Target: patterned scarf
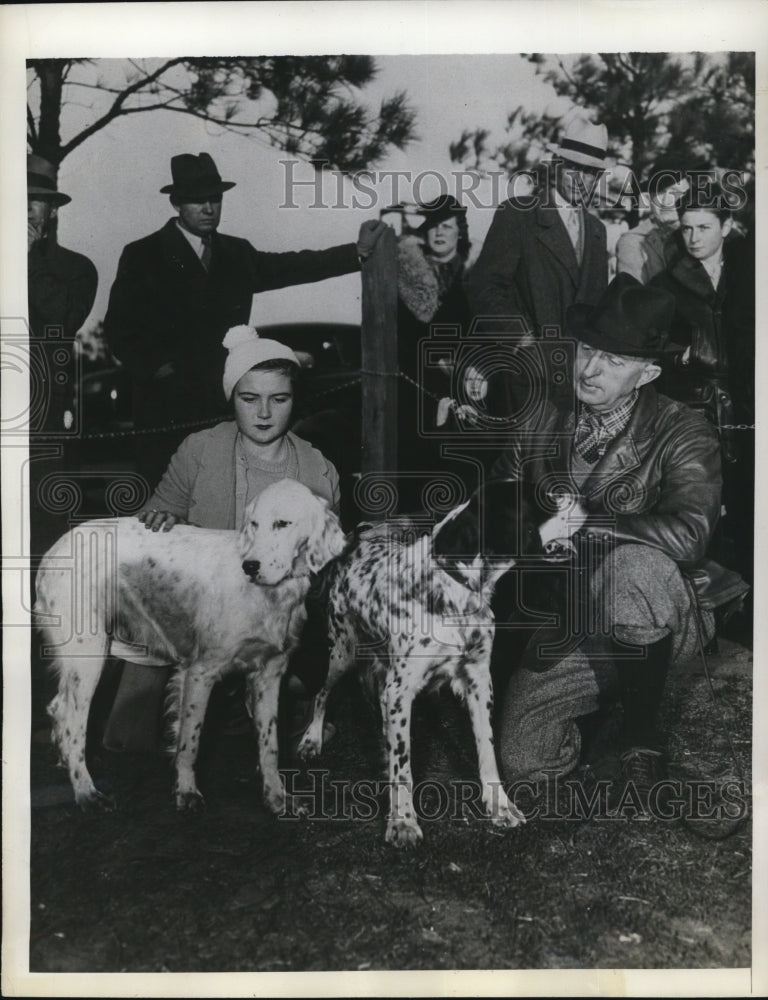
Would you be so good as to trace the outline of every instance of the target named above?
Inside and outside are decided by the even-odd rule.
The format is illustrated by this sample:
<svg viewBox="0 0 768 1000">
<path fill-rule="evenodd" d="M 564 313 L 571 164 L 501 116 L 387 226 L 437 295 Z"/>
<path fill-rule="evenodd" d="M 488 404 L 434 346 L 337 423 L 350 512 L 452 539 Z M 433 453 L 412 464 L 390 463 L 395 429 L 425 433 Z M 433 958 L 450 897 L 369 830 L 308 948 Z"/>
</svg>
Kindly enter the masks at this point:
<svg viewBox="0 0 768 1000">
<path fill-rule="evenodd" d="M 623 431 L 628 424 L 638 396 L 638 391 L 636 388 L 626 401 L 607 413 L 599 414 L 592 410 L 587 405 L 582 405 L 575 431 L 573 444 L 576 451 L 584 461 L 593 464 L 603 457 L 611 441 Z"/>
</svg>

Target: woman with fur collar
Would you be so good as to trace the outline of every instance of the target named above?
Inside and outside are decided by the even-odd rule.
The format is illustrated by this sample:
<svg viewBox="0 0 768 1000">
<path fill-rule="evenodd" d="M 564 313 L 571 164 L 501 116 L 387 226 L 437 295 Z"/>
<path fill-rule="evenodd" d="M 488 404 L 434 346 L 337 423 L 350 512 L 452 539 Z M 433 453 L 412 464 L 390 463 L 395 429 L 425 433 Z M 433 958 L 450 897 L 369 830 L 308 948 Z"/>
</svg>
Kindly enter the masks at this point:
<svg viewBox="0 0 768 1000">
<path fill-rule="evenodd" d="M 453 196 L 445 195 L 418 207 L 425 220 L 417 230 L 401 237 L 398 244 L 398 354 L 399 370 L 404 376 L 399 385 L 399 469 L 425 472 L 442 467 L 434 440 L 426 439 L 419 433 L 446 426 L 451 410 L 451 370 L 446 366 L 420 365 L 420 342 L 429 337 L 431 328 L 436 325 L 458 327 L 463 331 L 469 327 L 470 312 L 465 290 L 465 268 L 470 246 L 465 210 Z"/>
</svg>

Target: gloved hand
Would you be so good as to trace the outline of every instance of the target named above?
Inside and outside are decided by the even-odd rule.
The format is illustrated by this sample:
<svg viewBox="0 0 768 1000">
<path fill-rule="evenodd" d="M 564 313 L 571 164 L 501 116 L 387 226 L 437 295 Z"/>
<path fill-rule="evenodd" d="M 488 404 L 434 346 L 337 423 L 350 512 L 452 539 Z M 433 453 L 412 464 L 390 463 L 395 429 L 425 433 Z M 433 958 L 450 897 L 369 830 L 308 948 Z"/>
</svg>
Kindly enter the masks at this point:
<svg viewBox="0 0 768 1000">
<path fill-rule="evenodd" d="M 369 257 L 382 234 L 387 227 L 387 224 L 378 220 L 368 220 L 361 224 L 358 236 L 357 247 L 358 256 L 365 261 Z"/>
</svg>

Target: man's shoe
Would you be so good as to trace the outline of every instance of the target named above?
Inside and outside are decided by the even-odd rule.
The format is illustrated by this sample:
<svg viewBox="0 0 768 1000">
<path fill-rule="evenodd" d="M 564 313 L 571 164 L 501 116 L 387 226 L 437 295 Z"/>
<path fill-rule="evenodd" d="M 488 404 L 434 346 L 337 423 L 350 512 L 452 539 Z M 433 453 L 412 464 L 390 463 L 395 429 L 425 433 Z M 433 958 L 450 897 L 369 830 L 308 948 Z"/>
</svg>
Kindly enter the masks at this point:
<svg viewBox="0 0 768 1000">
<path fill-rule="evenodd" d="M 646 818 L 650 816 L 649 797 L 654 786 L 666 779 L 667 773 L 663 753 L 647 747 L 637 746 L 628 749 L 621 756 L 621 777 L 624 786 L 621 797 L 621 808 L 632 808 L 635 813 Z"/>
</svg>

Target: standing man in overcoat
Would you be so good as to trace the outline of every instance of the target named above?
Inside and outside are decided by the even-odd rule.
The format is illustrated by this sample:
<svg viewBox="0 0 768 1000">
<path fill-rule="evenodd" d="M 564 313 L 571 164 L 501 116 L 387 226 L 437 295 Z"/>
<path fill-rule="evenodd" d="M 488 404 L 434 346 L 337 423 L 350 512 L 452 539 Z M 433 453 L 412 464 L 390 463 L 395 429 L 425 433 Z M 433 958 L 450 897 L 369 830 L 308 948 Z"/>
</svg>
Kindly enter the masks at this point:
<svg viewBox="0 0 768 1000">
<path fill-rule="evenodd" d="M 531 195 L 507 200 L 498 207 L 479 257 L 469 278 L 470 305 L 478 322 L 504 318 L 513 321 L 510 329 L 524 327 L 523 343 L 540 340 L 545 333 L 564 331 L 567 308 L 575 303 L 594 304 L 608 285 L 607 233 L 602 222 L 587 211 L 605 167 L 608 139 L 606 127 L 577 118 L 567 128 L 559 145 L 555 146 L 553 159 L 541 166 L 539 185 Z M 511 413 L 525 405 L 527 394 L 534 390 L 524 374 L 517 385 L 514 379 L 506 386 L 506 405 Z M 545 360 L 543 378 L 549 374 Z"/>
<path fill-rule="evenodd" d="M 329 278 L 358 270 L 361 260 L 369 255 L 384 224 L 377 222 L 363 222 L 357 242 L 318 251 L 273 253 L 256 250 L 247 240 L 218 233 L 223 195 L 235 182 L 223 181 L 212 158 L 207 153 L 175 155 L 171 161 L 172 183 L 163 187 L 177 213 L 159 231 L 124 247 L 111 293 L 103 328 L 111 349 L 133 378 L 135 429 L 161 428 L 219 417 L 226 411 L 221 386 L 224 361 L 223 336 L 230 327 L 248 323 L 254 293 Z M 187 429 L 165 434 L 143 434 L 138 450 L 138 469 L 154 488 Z"/>
<path fill-rule="evenodd" d="M 77 459 L 72 452 L 78 428 L 77 367 L 74 346 L 75 337 L 91 311 L 96 294 L 98 280 L 96 268 L 88 257 L 60 245 L 57 238 L 58 211 L 72 201 L 71 197 L 58 189 L 56 165 L 37 154 L 27 154 L 28 255 L 27 259 L 30 372 L 29 435 L 29 503 L 31 556 L 37 560 L 70 526 L 70 510 L 62 508 L 58 498 L 68 495 L 71 470 Z M 33 676 L 32 695 L 32 719 L 34 729 L 42 728 L 46 719 L 45 707 L 53 694 L 40 667 L 39 639 L 36 633 L 32 641 Z"/>
<path fill-rule="evenodd" d="M 37 348 L 43 352 L 45 362 L 38 367 L 46 381 L 38 388 L 46 396 L 38 407 L 33 397 L 32 431 L 60 433 L 71 428 L 75 398 L 73 340 L 93 307 L 98 281 L 96 268 L 86 256 L 63 247 L 58 242 L 56 233 L 59 208 L 71 202 L 71 197 L 57 189 L 57 167 L 42 157 L 30 153 L 27 158 L 28 252 L 28 300 L 30 333 Z M 64 351 L 68 360 L 63 364 L 55 359 Z"/>
</svg>

